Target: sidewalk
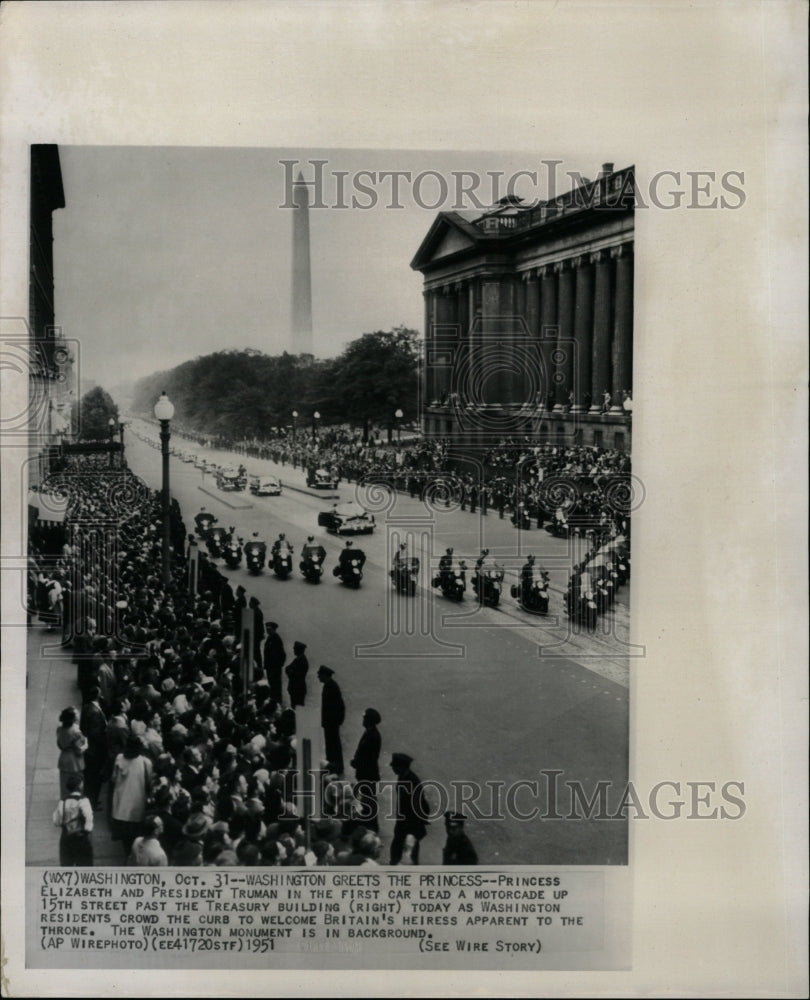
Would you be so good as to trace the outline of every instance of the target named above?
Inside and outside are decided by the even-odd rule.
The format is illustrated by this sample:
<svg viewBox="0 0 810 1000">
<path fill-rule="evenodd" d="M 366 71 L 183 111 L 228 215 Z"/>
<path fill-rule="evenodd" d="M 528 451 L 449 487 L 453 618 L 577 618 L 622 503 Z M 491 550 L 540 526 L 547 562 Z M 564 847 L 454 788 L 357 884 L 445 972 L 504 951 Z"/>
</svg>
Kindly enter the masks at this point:
<svg viewBox="0 0 810 1000">
<path fill-rule="evenodd" d="M 76 670 L 69 647 L 60 647 L 60 631 L 49 632 L 35 617 L 28 631 L 26 713 L 26 793 L 25 812 L 26 834 L 26 865 L 59 865 L 59 831 L 52 823 L 52 814 L 59 800 L 58 748 L 55 742 L 60 712 L 71 704 L 80 711 L 81 699 L 76 682 Z M 107 798 L 108 785 L 102 791 L 103 808 L 94 814 L 93 846 L 95 865 L 119 866 L 123 863 L 122 848 L 110 838 Z"/>
</svg>

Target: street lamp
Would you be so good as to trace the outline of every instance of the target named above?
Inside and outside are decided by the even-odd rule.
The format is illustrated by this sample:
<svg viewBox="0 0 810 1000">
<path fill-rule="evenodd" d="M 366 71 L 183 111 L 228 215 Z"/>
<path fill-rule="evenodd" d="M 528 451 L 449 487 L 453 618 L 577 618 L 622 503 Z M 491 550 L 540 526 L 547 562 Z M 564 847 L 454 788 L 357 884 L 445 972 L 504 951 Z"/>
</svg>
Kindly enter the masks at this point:
<svg viewBox="0 0 810 1000">
<path fill-rule="evenodd" d="M 397 422 L 397 435 L 398 443 L 401 443 L 401 422 L 404 415 L 402 410 L 399 408 L 395 412 L 394 416 Z"/>
<path fill-rule="evenodd" d="M 154 410 L 155 417 L 159 420 L 162 462 L 162 577 L 164 585 L 170 584 L 171 580 L 170 551 L 170 503 L 169 480 L 169 461 L 170 421 L 176 410 L 164 391 L 155 405 Z"/>
<path fill-rule="evenodd" d="M 317 409 L 313 414 L 312 438 L 314 442 L 317 437 L 317 423 L 320 419 L 321 415 Z"/>
<path fill-rule="evenodd" d="M 296 437 L 296 422 L 299 414 L 297 410 L 293 410 L 292 412 L 293 426 L 292 424 L 293 432 L 293 441 Z"/>
<path fill-rule="evenodd" d="M 120 452 L 120 466 L 123 470 L 124 466 L 124 429 L 125 423 L 122 418 L 119 422 Z"/>
<path fill-rule="evenodd" d="M 113 467 L 113 452 L 114 434 L 116 423 L 115 418 L 111 416 L 108 421 L 109 433 L 109 459 L 108 463 L 109 467 Z"/>
</svg>

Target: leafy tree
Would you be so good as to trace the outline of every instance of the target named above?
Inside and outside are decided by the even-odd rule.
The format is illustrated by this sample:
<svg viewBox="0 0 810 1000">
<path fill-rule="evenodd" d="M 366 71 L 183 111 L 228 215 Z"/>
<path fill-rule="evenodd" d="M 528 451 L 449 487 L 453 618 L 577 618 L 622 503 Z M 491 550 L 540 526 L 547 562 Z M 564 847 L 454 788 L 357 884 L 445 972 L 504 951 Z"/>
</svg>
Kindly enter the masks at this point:
<svg viewBox="0 0 810 1000">
<path fill-rule="evenodd" d="M 319 361 L 308 355 L 269 356 L 252 349 L 222 351 L 193 359 L 171 370 L 155 373 L 137 382 L 132 409 L 150 417 L 157 397 L 165 390 L 175 406 L 175 421 L 188 428 L 233 439 L 267 437 L 270 428 L 291 426 L 293 409 L 299 412 L 300 427 L 307 425 L 316 410 L 320 412 L 322 425 L 344 422 L 359 422 L 367 440 L 370 421 L 393 428 L 397 407 L 409 418 L 415 416 L 419 346 L 416 332 L 400 327 L 392 331 L 367 334 L 350 344 L 339 358 Z"/>
<path fill-rule="evenodd" d="M 403 327 L 398 327 L 389 332 L 379 331 L 365 334 L 351 343 L 337 360 L 334 382 L 338 396 L 343 398 L 355 417 L 362 421 L 364 442 L 368 440 L 370 422 L 382 423 L 388 430 L 390 439 L 397 409 L 403 410 L 403 419 L 412 419 L 416 414 L 418 383 L 419 340 L 417 332 Z"/>
<path fill-rule="evenodd" d="M 74 407 L 74 425 L 79 427 L 79 440 L 106 440 L 110 437 L 109 419 L 112 417 L 118 425 L 118 408 L 109 394 L 102 387 L 97 386 L 86 393 Z"/>
</svg>

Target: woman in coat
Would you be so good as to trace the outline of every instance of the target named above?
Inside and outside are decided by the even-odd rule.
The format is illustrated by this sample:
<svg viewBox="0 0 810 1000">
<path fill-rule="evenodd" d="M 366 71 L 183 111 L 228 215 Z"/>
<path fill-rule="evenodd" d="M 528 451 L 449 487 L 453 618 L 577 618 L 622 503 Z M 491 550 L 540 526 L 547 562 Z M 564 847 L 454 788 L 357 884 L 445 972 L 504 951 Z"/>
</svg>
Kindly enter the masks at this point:
<svg viewBox="0 0 810 1000">
<path fill-rule="evenodd" d="M 122 842 L 127 857 L 129 856 L 134 840 L 144 832 L 142 828 L 147 809 L 147 802 L 151 789 L 153 765 L 151 761 L 145 756 L 143 744 L 139 737 L 133 734 L 128 738 L 125 751 L 116 758 L 113 769 L 113 792 L 112 817 L 117 838 Z"/>
<path fill-rule="evenodd" d="M 67 707 L 59 716 L 60 725 L 56 732 L 57 745 L 60 751 L 58 762 L 58 767 L 60 775 L 60 798 L 65 799 L 70 794 L 67 787 L 67 777 L 71 774 L 82 774 L 84 767 L 84 753 L 87 748 L 88 744 L 78 725 L 78 716 L 75 708 Z"/>
</svg>

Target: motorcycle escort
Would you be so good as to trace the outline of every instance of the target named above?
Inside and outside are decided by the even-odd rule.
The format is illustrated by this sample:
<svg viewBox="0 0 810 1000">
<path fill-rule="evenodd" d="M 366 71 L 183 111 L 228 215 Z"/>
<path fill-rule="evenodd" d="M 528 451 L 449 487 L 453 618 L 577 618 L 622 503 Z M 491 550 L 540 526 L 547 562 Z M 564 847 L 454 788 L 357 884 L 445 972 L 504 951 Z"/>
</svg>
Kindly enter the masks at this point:
<svg viewBox="0 0 810 1000">
<path fill-rule="evenodd" d="M 454 600 L 462 600 L 466 589 L 466 564 L 461 559 L 457 568 L 453 566 L 453 548 L 448 548 L 445 555 L 440 559 L 438 575 L 431 582 L 432 587 L 440 589 L 444 597 Z"/>
<path fill-rule="evenodd" d="M 238 568 L 241 562 L 242 556 L 242 538 L 234 539 L 233 534 L 231 534 L 224 549 L 223 557 L 227 566 L 231 569 Z"/>
<path fill-rule="evenodd" d="M 307 544 L 302 548 L 301 557 L 299 568 L 307 582 L 314 583 L 319 583 L 323 572 L 323 564 L 326 553 L 324 547 L 320 545 L 313 545 L 314 536 L 310 535 L 307 539 Z"/>
<path fill-rule="evenodd" d="M 576 624 L 583 625 L 591 631 L 595 630 L 598 618 L 598 609 L 594 593 L 588 584 L 573 577 L 569 584 L 565 599 L 566 610 L 571 621 Z"/>
<path fill-rule="evenodd" d="M 547 614 L 549 605 L 549 574 L 544 570 L 535 568 L 533 555 L 530 555 L 526 564 L 521 571 L 521 584 L 511 586 L 511 596 L 516 599 L 524 610 L 532 613 Z"/>
<path fill-rule="evenodd" d="M 333 575 L 341 580 L 345 585 L 355 588 L 359 587 L 362 577 L 362 570 L 366 557 L 362 550 L 352 548 L 352 541 L 349 540 L 340 555 L 340 560 L 333 570 Z"/>
<path fill-rule="evenodd" d="M 476 571 L 472 579 L 473 588 L 480 603 L 486 606 L 496 607 L 499 603 L 504 572 L 498 565 L 488 566 L 484 563 L 489 550 L 484 550 L 476 565 Z"/>
<path fill-rule="evenodd" d="M 209 530 L 216 524 L 218 519 L 212 514 L 206 511 L 205 507 L 202 507 L 194 519 L 197 530 L 197 536 L 206 541 Z"/>
<path fill-rule="evenodd" d="M 554 537 L 561 538 L 567 538 L 569 534 L 569 525 L 566 517 L 561 508 L 558 508 L 555 513 L 550 523 L 546 527 L 546 531 Z"/>
<path fill-rule="evenodd" d="M 261 573 L 264 567 L 266 559 L 266 544 L 259 539 L 258 532 L 254 532 L 252 538 L 244 546 L 244 551 L 246 567 L 250 573 L 257 574 Z"/>
<path fill-rule="evenodd" d="M 210 558 L 214 559 L 222 557 L 227 543 L 231 536 L 229 532 L 223 527 L 211 527 L 207 533 L 205 540 Z"/>
<path fill-rule="evenodd" d="M 292 546 L 281 536 L 273 546 L 271 563 L 273 571 L 278 578 L 285 579 L 292 571 L 292 557 L 293 551 Z"/>
<path fill-rule="evenodd" d="M 409 596 L 414 596 L 416 591 L 416 585 L 420 564 L 419 559 L 415 557 L 408 557 L 404 555 L 404 544 L 398 552 L 394 561 L 394 565 L 389 574 L 393 584 L 397 592 Z"/>
</svg>

